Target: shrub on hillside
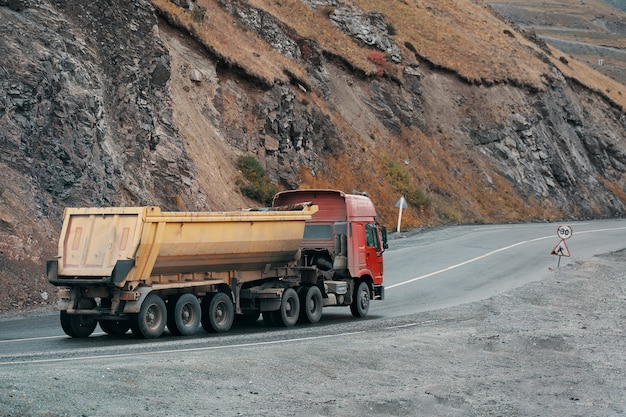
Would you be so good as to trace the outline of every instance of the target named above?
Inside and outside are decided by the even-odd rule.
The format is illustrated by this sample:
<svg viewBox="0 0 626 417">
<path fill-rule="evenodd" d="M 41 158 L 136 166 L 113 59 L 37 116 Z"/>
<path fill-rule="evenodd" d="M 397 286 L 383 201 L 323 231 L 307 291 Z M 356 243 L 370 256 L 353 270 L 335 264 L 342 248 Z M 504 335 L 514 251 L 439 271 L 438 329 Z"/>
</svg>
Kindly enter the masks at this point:
<svg viewBox="0 0 626 417">
<path fill-rule="evenodd" d="M 428 209 L 431 205 L 431 200 L 421 189 L 412 185 L 410 176 L 405 169 L 394 161 L 389 160 L 385 168 L 385 172 L 391 183 L 393 188 L 404 196 L 408 204 L 421 210 Z"/>
<path fill-rule="evenodd" d="M 371 61 L 378 66 L 377 76 L 382 76 L 387 68 L 387 62 L 384 54 L 381 51 L 373 50 L 367 53 L 367 58 Z"/>
<path fill-rule="evenodd" d="M 262 203 L 267 206 L 271 205 L 274 195 L 280 190 L 271 180 L 259 163 L 253 156 L 245 155 L 238 158 L 237 164 L 244 178 L 237 181 L 241 193 L 246 196 Z"/>
</svg>

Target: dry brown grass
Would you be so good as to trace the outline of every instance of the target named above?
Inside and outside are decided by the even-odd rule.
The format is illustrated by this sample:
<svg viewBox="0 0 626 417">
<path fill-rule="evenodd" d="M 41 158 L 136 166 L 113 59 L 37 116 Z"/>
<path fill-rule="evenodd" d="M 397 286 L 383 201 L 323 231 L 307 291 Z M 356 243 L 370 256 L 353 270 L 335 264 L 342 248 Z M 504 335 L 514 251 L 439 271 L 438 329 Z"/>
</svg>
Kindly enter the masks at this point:
<svg viewBox="0 0 626 417">
<path fill-rule="evenodd" d="M 382 11 L 387 22 L 396 29 L 395 43 L 404 48 L 404 54 L 408 61 L 413 61 L 413 53 L 404 47 L 405 43 L 412 44 L 418 54 L 434 64 L 452 70 L 470 82 L 497 82 L 512 80 L 540 88 L 542 84 L 541 75 L 547 69 L 519 34 L 514 39 L 505 33 L 513 33 L 513 29 L 507 26 L 486 11 L 484 7 L 471 3 L 452 0 L 420 2 L 419 7 L 404 0 L 357 0 L 357 4 L 365 11 Z M 298 63 L 284 57 L 273 50 L 269 45 L 241 26 L 213 0 L 199 0 L 198 4 L 207 9 L 203 22 L 197 25 L 188 13 L 166 0 L 151 0 L 155 5 L 166 14 L 174 18 L 180 25 L 189 29 L 209 49 L 229 63 L 240 67 L 270 84 L 275 79 L 285 81 L 285 69 L 305 80 L 304 70 Z M 341 58 L 367 75 L 379 75 L 380 66 L 368 59 L 370 49 L 357 42 L 334 26 L 323 9 L 315 10 L 309 8 L 299 1 L 279 0 L 250 0 L 250 5 L 269 13 L 291 28 L 293 38 L 305 43 L 311 41 L 315 42 L 327 53 Z M 388 72 L 396 72 L 391 65 Z"/>
<path fill-rule="evenodd" d="M 552 52 L 551 61 L 562 73 L 568 77 L 578 80 L 581 84 L 594 91 L 608 98 L 615 103 L 622 107 L 622 109 L 626 109 L 626 86 L 608 77 L 601 74 L 595 70 L 580 62 L 572 59 L 567 59 L 567 64 L 558 58 L 567 56 L 554 48 L 550 48 Z"/>
<path fill-rule="evenodd" d="M 548 70 L 545 64 L 538 59 L 534 51 L 522 37 L 487 11 L 484 6 L 469 1 L 449 0 L 427 0 L 418 2 L 402 0 L 356 0 L 355 2 L 364 10 L 370 11 L 375 10 L 383 13 L 387 22 L 393 25 L 397 32 L 395 39 L 400 46 L 408 43 L 414 47 L 418 54 L 436 65 L 452 70 L 470 82 L 496 82 L 510 80 L 540 88 L 542 84 L 541 74 Z M 405 48 L 405 55 L 409 56 L 411 52 Z"/>
<path fill-rule="evenodd" d="M 212 53 L 225 64 L 238 67 L 252 77 L 257 78 L 266 85 L 273 85 L 276 81 L 289 82 L 289 78 L 286 73 L 290 73 L 301 79 L 306 79 L 305 71 L 299 64 L 283 56 L 274 50 L 268 44 L 240 25 L 213 0 L 199 0 L 197 4 L 207 9 L 204 19 L 201 23 L 194 22 L 190 13 L 174 5 L 167 0 L 150 0 L 156 7 L 178 25 L 185 28 Z"/>
<path fill-rule="evenodd" d="M 419 55 L 434 64 L 455 72 L 468 81 L 477 83 L 514 82 L 543 89 L 545 81 L 544 74 L 550 73 L 548 65 L 538 58 L 540 49 L 494 16 L 480 3 L 457 0 L 428 0 L 417 2 L 402 0 L 354 0 L 364 11 L 382 11 L 386 20 L 396 31 L 395 39 L 409 62 L 413 53 L 404 45 L 411 45 Z M 187 28 L 212 52 L 229 65 L 234 65 L 271 86 L 276 80 L 288 82 L 287 72 L 305 81 L 306 73 L 302 65 L 281 55 L 254 34 L 241 26 L 213 0 L 199 0 L 198 4 L 207 9 L 203 22 L 199 24 L 193 21 L 190 14 L 166 0 L 152 0 L 153 4 L 181 26 Z M 379 75 L 380 66 L 368 58 L 371 50 L 356 42 L 332 24 L 323 10 L 312 10 L 299 1 L 281 0 L 251 0 L 249 4 L 271 14 L 291 28 L 291 36 L 303 43 L 314 40 L 326 52 L 343 58 L 354 67 L 369 75 Z M 576 62 L 564 65 L 558 59 L 562 54 L 554 49 L 552 62 L 568 76 L 575 78 L 580 74 L 581 83 L 608 96 L 613 101 L 623 105 L 625 92 L 623 86 Z M 390 63 L 386 68 L 387 73 L 398 73 Z M 563 6 L 567 1 L 554 2 L 557 9 Z"/>
<path fill-rule="evenodd" d="M 595 177 L 604 187 L 610 191 L 619 199 L 623 202 L 626 202 L 626 177 L 622 176 L 621 180 L 615 182 L 611 182 L 605 178 L 599 177 Z"/>
<path fill-rule="evenodd" d="M 377 67 L 367 60 L 367 54 L 369 49 L 360 44 L 340 30 L 331 22 L 325 13 L 327 9 L 312 10 L 300 1 L 288 0 L 249 0 L 250 5 L 268 12 L 295 30 L 293 35 L 317 42 L 323 50 L 336 56 L 344 58 L 356 68 L 361 69 L 365 74 L 374 75 L 377 71 Z"/>
</svg>

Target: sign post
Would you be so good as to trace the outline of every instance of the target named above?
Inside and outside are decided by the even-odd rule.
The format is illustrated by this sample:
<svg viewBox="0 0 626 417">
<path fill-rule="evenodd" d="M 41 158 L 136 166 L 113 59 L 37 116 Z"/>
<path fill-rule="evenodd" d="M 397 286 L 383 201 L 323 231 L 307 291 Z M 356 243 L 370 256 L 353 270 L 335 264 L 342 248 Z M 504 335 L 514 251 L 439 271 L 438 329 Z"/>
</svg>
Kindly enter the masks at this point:
<svg viewBox="0 0 626 417">
<path fill-rule="evenodd" d="M 405 200 L 404 196 L 401 196 L 399 200 L 396 203 L 394 207 L 399 208 L 399 212 L 397 226 L 397 232 L 399 233 L 401 228 L 402 210 L 408 208 L 408 206 Z"/>
<path fill-rule="evenodd" d="M 571 238 L 573 234 L 572 228 L 567 225 L 562 225 L 557 228 L 557 235 L 560 239 L 560 241 L 555 247 L 552 251 L 551 254 L 559 257 L 557 267 L 560 267 L 560 261 L 562 256 L 571 257 L 570 252 L 564 240 Z"/>
</svg>

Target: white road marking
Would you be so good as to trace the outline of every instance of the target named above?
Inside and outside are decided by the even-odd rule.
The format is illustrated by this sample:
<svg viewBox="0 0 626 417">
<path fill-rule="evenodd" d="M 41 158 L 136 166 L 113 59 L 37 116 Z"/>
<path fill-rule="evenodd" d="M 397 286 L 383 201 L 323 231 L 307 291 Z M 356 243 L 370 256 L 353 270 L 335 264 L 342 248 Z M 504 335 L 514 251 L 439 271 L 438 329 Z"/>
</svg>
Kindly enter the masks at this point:
<svg viewBox="0 0 626 417">
<path fill-rule="evenodd" d="M 551 235 L 518 242 L 489 252 L 479 256 L 454 265 L 449 266 L 445 268 L 392 285 L 385 286 L 385 291 L 398 287 L 440 274 L 463 266 L 477 261 L 498 253 L 521 245 L 552 238 L 553 240 L 556 235 Z M 574 235 L 578 234 L 582 234 L 621 230 L 626 229 L 626 227 L 618 227 L 616 228 L 598 229 L 578 232 L 574 231 Z"/>
<path fill-rule="evenodd" d="M 104 359 L 128 357 L 135 357 L 141 355 L 149 355 L 177 353 L 211 351 L 216 350 L 262 346 L 284 344 L 313 340 L 316 340 L 335 337 L 341 337 L 367 333 L 364 331 L 352 332 L 326 335 L 269 341 L 235 344 L 216 346 L 207 346 L 194 348 L 174 349 L 155 351 L 111 354 L 87 356 L 41 359 L 0 362 L 0 366 L 5 365 L 13 365 L 36 364 L 59 362 L 69 362 L 85 360 Z"/>
<path fill-rule="evenodd" d="M 16 339 L 0 340 L 0 343 L 8 343 L 27 342 L 40 340 L 57 339 L 64 339 L 68 337 L 68 336 L 63 335 L 61 336 L 46 336 L 36 337 L 26 338 Z M 90 336 L 101 336 L 105 334 L 106 333 L 94 333 Z"/>
</svg>

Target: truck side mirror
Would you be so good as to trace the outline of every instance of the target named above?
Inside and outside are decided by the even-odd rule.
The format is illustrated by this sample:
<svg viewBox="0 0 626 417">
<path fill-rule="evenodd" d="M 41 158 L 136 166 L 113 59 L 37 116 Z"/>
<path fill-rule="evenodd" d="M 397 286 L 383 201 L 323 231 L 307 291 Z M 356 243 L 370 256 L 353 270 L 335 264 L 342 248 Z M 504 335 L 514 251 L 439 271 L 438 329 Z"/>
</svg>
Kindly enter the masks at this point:
<svg viewBox="0 0 626 417">
<path fill-rule="evenodd" d="M 387 249 L 388 249 L 387 230 L 385 226 L 380 226 L 381 236 L 382 234 L 383 251 Z"/>
</svg>

